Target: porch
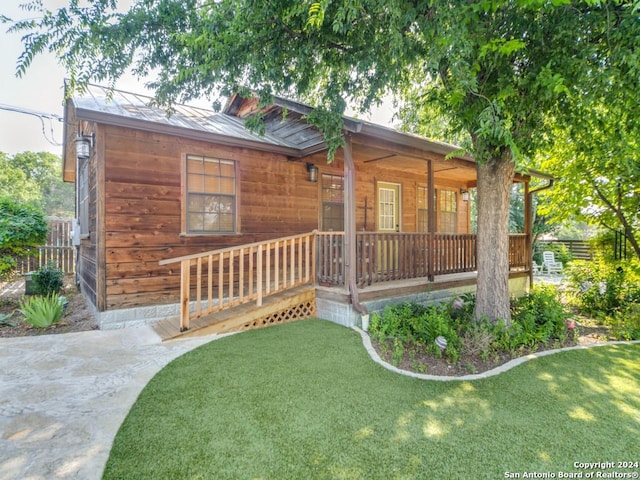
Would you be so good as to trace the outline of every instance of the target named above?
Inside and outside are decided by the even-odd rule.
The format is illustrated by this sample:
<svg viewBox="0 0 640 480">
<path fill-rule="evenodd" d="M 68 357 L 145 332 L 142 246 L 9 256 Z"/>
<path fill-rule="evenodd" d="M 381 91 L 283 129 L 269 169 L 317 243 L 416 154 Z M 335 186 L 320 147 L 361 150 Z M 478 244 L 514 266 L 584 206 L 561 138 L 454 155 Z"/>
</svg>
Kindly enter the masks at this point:
<svg viewBox="0 0 640 480">
<path fill-rule="evenodd" d="M 161 265 L 180 264 L 180 323 L 160 328 L 172 332 L 173 337 L 192 328 L 216 331 L 215 323 L 225 330 L 254 328 L 275 322 L 263 322 L 250 316 L 268 316 L 278 322 L 305 318 L 316 313 L 316 296 L 331 304 L 347 308 L 358 307 L 360 302 L 379 302 L 392 297 L 401 297 L 428 291 L 440 291 L 474 286 L 476 281 L 476 235 L 466 234 L 357 232 L 356 237 L 355 273 L 356 287 L 350 287 L 345 232 L 314 232 L 160 261 Z M 528 236 L 523 233 L 509 236 L 510 277 L 529 277 L 530 261 L 527 254 Z M 242 309 L 237 322 L 231 321 L 233 309 L 244 305 L 254 306 Z M 304 298 L 287 293 L 306 286 Z"/>
</svg>

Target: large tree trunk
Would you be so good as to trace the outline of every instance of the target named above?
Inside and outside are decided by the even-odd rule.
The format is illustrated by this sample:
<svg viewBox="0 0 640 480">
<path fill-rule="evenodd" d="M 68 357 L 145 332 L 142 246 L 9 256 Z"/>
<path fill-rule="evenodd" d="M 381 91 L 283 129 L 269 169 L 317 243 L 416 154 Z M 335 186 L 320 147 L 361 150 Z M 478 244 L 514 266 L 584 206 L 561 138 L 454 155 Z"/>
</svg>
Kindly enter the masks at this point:
<svg viewBox="0 0 640 480">
<path fill-rule="evenodd" d="M 514 165 L 509 151 L 504 151 L 500 158 L 492 158 L 485 162 L 477 164 L 477 195 L 478 201 L 477 210 L 478 214 L 477 241 L 477 290 L 475 312 L 476 319 L 486 318 L 494 322 L 498 319 L 503 319 L 508 327 L 511 323 L 510 308 L 510 298 L 508 285 L 509 275 L 508 251 L 509 247 L 509 196 L 514 174 Z"/>
</svg>

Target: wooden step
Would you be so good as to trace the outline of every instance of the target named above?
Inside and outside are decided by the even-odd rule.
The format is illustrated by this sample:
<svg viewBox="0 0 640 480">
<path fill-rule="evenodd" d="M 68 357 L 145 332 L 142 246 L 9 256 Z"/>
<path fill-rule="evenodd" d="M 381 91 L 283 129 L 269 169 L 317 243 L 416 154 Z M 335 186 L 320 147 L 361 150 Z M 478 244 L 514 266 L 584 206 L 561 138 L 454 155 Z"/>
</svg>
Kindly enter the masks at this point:
<svg viewBox="0 0 640 480">
<path fill-rule="evenodd" d="M 316 311 L 315 300 L 315 288 L 311 285 L 304 285 L 263 298 L 263 305 L 259 307 L 253 302 L 248 303 L 210 314 L 190 321 L 190 329 L 184 332 L 180 332 L 180 322 L 177 318 L 154 323 L 153 328 L 164 341 L 172 339 L 199 336 L 215 333 L 224 333 L 264 327 L 271 325 L 307 318 L 314 316 Z"/>
</svg>

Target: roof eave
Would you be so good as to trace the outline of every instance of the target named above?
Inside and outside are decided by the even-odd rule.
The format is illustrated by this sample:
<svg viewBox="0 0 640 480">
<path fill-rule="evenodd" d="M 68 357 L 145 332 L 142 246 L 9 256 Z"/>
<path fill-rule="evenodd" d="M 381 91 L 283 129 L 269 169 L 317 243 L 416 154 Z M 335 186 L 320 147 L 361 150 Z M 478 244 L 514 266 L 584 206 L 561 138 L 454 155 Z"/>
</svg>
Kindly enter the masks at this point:
<svg viewBox="0 0 640 480">
<path fill-rule="evenodd" d="M 168 125 L 146 120 L 129 118 L 114 114 L 99 112 L 92 110 L 76 107 L 75 110 L 77 119 L 89 121 L 127 128 L 135 128 L 150 132 L 179 136 L 187 139 L 204 141 L 221 144 L 227 146 L 251 148 L 265 152 L 274 153 L 297 158 L 303 154 L 299 149 L 252 140 L 239 138 L 215 133 L 196 130 L 191 128 Z"/>
</svg>

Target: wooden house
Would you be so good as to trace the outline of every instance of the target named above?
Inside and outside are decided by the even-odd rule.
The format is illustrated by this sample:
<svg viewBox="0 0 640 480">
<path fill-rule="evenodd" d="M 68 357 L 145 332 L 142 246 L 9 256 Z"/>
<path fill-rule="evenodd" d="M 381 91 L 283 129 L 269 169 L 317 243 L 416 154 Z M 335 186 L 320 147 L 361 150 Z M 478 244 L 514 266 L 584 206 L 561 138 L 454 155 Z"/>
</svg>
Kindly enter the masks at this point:
<svg viewBox="0 0 640 480">
<path fill-rule="evenodd" d="M 265 110 L 265 131 L 263 136 L 245 129 L 245 119 L 259 108 L 255 99 L 232 98 L 222 113 L 177 104 L 170 115 L 144 96 L 92 86 L 84 94 L 68 98 L 65 108 L 64 180 L 77 183 L 77 282 L 94 309 L 102 329 L 153 322 L 173 325 L 165 333 L 217 323 L 219 330 L 245 328 L 313 315 L 347 325 L 358 324 L 363 313 L 381 308 L 385 303 L 410 299 L 424 301 L 475 289 L 475 236 L 471 233 L 469 192 L 476 183 L 475 163 L 468 155 L 445 159 L 456 147 L 347 117 L 344 124 L 345 146 L 338 151 L 332 164 L 327 162 L 326 146 L 320 133 L 304 119 L 310 107 L 278 98 Z M 528 231 L 511 236 L 510 252 L 511 286 L 514 292 L 526 290 L 531 268 L 531 245 Z M 530 176 L 518 175 L 516 179 L 528 188 Z"/>
</svg>

